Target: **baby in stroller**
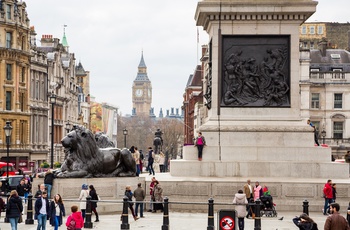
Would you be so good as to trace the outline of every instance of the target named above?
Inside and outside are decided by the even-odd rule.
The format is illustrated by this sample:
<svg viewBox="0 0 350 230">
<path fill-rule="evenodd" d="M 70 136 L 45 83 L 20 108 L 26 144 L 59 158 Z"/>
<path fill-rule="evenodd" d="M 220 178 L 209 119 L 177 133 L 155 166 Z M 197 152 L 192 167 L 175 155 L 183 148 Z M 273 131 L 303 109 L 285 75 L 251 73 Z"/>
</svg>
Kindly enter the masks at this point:
<svg viewBox="0 0 350 230">
<path fill-rule="evenodd" d="M 270 193 L 270 192 L 266 186 L 264 186 L 263 191 L 263 196 L 260 197 L 261 203 L 262 201 L 263 206 L 260 213 L 262 217 L 264 215 L 268 217 L 277 217 L 277 213 L 275 209 L 275 204 L 273 203 L 273 199 Z"/>
</svg>

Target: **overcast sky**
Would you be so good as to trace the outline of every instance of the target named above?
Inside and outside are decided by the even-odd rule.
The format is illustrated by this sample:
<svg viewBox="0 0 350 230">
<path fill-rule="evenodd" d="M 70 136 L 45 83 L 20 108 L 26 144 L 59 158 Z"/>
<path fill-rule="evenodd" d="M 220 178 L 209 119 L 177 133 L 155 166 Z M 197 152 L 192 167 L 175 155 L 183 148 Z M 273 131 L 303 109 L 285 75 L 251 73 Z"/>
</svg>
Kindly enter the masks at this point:
<svg viewBox="0 0 350 230">
<path fill-rule="evenodd" d="M 164 112 L 172 107 L 180 108 L 182 104 L 184 91 L 189 75 L 194 72 L 195 66 L 199 63 L 198 59 L 201 45 L 207 43 L 208 37 L 199 26 L 199 43 L 197 43 L 197 28 L 195 24 L 194 16 L 198 0 L 178 0 L 174 1 L 166 0 L 111 0 L 107 1 L 85 0 L 26 0 L 27 10 L 31 25 L 35 26 L 38 41 L 44 33 L 61 39 L 63 35 L 63 25 L 67 25 L 66 34 L 71 53 L 75 53 L 76 63 L 81 62 L 86 70 L 90 71 L 90 94 L 95 97 L 97 102 L 106 102 L 119 108 L 123 115 L 132 113 L 132 84 L 136 76 L 142 50 L 148 70 L 148 76 L 152 83 L 153 91 L 153 97 L 152 106 L 155 110 L 155 115 L 158 116 L 161 107 Z M 338 22 L 350 22 L 350 16 L 347 16 L 350 4 L 350 0 L 319 0 L 317 11 L 308 21 Z"/>
</svg>

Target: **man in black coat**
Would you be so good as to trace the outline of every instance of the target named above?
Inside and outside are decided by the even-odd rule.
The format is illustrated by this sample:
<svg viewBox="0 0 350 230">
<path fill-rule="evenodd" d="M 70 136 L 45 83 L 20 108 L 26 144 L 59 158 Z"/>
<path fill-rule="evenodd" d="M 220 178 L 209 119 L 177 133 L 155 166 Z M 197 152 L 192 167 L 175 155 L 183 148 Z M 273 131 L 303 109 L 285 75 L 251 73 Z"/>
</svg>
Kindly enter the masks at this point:
<svg viewBox="0 0 350 230">
<path fill-rule="evenodd" d="M 37 198 L 35 202 L 35 214 L 34 218 L 38 220 L 38 226 L 37 230 L 41 230 L 39 229 L 45 230 L 46 225 L 46 221 L 49 219 L 50 215 L 49 202 L 47 198 L 47 192 L 45 191 L 43 191 L 41 197 Z"/>
</svg>

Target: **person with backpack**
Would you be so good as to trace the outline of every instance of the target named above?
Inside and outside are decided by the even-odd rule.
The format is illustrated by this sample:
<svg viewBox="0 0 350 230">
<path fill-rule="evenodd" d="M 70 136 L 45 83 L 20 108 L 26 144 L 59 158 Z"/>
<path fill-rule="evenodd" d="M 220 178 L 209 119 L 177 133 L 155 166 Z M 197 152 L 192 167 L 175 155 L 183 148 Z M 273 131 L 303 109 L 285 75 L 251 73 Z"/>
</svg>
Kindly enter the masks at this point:
<svg viewBox="0 0 350 230">
<path fill-rule="evenodd" d="M 298 217 L 297 215 L 294 219 L 293 217 L 293 223 L 301 230 L 318 230 L 317 224 L 305 213 L 303 213 Z"/>
<path fill-rule="evenodd" d="M 80 230 L 84 227 L 84 223 L 81 212 L 78 212 L 78 206 L 74 205 L 72 206 L 71 207 L 71 215 L 69 215 L 66 222 L 67 230 Z"/>
</svg>

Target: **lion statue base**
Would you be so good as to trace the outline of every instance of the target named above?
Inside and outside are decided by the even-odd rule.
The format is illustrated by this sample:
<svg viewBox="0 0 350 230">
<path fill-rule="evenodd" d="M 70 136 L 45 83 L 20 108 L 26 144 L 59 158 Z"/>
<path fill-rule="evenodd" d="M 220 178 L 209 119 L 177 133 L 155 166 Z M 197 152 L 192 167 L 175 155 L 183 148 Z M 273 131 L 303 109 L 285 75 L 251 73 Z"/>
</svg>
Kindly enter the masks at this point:
<svg viewBox="0 0 350 230">
<path fill-rule="evenodd" d="M 96 138 L 91 131 L 81 126 L 76 126 L 61 141 L 62 145 L 65 149 L 66 154 L 64 163 L 62 164 L 61 169 L 56 173 L 56 177 L 65 178 L 100 177 L 129 177 L 136 176 L 136 163 L 132 156 L 131 152 L 125 148 L 121 150 L 113 147 L 101 148 L 100 147 L 97 142 L 101 136 L 99 134 Z"/>
</svg>

